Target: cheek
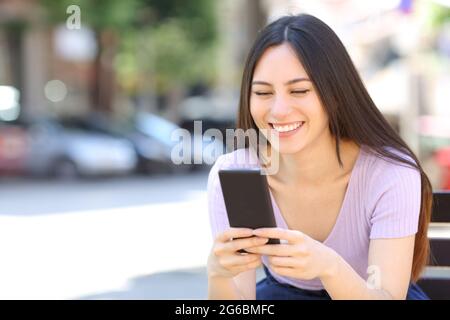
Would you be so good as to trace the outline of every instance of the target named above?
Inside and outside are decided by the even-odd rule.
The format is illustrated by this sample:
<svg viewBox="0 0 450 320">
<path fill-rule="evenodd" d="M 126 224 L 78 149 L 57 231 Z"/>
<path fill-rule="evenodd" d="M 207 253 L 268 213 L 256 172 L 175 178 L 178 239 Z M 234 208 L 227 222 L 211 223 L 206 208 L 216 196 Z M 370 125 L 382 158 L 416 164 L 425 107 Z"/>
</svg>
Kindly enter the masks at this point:
<svg viewBox="0 0 450 320">
<path fill-rule="evenodd" d="M 312 136 L 316 136 L 314 137 L 321 136 L 322 134 L 326 134 L 329 130 L 329 126 L 328 117 L 326 113 L 324 112 L 317 112 L 319 113 L 315 114 L 314 119 L 311 123 L 311 128 L 310 126 Z"/>
<path fill-rule="evenodd" d="M 313 98 L 308 105 L 308 107 L 304 109 L 305 111 L 306 116 L 307 116 L 311 123 L 316 129 L 321 130 L 328 125 L 328 116 L 324 108 L 321 104 L 318 98 Z"/>
<path fill-rule="evenodd" d="M 256 111 L 254 105 L 250 104 L 250 113 L 251 115 L 255 120 L 256 116 Z"/>
<path fill-rule="evenodd" d="M 323 130 L 328 124 L 328 117 L 326 113 L 322 110 L 318 110 L 312 117 L 314 119 L 313 124 L 315 124 L 319 130 Z"/>
<path fill-rule="evenodd" d="M 264 107 L 260 105 L 257 105 L 253 103 L 254 104 L 250 104 L 250 111 L 251 115 L 256 123 L 260 123 L 264 121 L 264 117 L 266 112 Z"/>
</svg>

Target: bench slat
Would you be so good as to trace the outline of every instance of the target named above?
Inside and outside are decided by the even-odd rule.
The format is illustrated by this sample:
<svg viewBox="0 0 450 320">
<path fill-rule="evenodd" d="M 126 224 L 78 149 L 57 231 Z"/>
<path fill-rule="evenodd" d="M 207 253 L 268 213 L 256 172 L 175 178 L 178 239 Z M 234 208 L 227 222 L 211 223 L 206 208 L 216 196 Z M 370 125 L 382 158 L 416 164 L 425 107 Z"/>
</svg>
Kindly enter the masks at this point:
<svg viewBox="0 0 450 320">
<path fill-rule="evenodd" d="M 432 213 L 431 222 L 448 223 L 450 223 L 450 191 L 441 191 L 439 192 L 434 192 L 433 195 L 433 208 Z"/>
<path fill-rule="evenodd" d="M 431 300 L 450 300 L 450 279 L 440 278 L 423 278 L 418 281 L 418 284 L 422 290 L 426 293 Z"/>
<path fill-rule="evenodd" d="M 430 249 L 431 253 L 430 260 L 430 264 L 428 265 L 435 266 L 450 266 L 450 239 L 430 239 Z"/>
</svg>

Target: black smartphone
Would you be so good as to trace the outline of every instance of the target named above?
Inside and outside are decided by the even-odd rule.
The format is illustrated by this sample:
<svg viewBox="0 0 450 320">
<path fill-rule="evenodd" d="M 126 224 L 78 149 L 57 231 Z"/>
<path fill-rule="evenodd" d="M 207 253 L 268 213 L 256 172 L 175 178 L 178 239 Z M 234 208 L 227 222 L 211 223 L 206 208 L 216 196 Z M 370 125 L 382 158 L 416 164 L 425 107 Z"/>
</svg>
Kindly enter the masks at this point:
<svg viewBox="0 0 450 320">
<path fill-rule="evenodd" d="M 262 174 L 260 169 L 257 168 L 253 169 L 239 169 L 219 170 L 219 176 L 230 226 L 240 228 L 249 228 L 253 229 L 271 227 L 277 227 L 270 195 L 266 176 Z M 280 244 L 280 239 L 269 239 L 268 244 Z M 241 250 L 238 252 L 246 252 Z"/>
</svg>

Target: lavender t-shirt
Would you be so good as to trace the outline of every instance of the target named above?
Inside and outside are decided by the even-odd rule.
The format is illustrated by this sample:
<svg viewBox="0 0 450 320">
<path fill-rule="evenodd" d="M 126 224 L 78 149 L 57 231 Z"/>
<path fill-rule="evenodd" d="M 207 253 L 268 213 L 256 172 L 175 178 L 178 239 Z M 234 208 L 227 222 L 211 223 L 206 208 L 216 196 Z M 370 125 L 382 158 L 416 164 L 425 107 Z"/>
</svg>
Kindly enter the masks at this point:
<svg viewBox="0 0 450 320">
<path fill-rule="evenodd" d="M 341 208 L 333 229 L 323 243 L 337 252 L 363 279 L 367 278 L 369 244 L 371 239 L 398 238 L 409 236 L 417 233 L 421 199 L 421 178 L 418 170 L 395 161 L 377 156 L 366 146 L 361 146 L 358 157 L 353 168 Z M 230 227 L 217 170 L 225 169 L 250 168 L 259 167 L 259 163 L 253 152 L 248 149 L 239 149 L 230 153 L 220 156 L 216 161 L 209 174 L 208 181 L 208 205 L 210 222 L 213 239 L 220 233 Z M 269 268 L 270 273 L 280 282 L 289 284 L 303 289 L 314 290 L 324 289 L 320 279 L 304 280 L 278 275 Z M 288 229 L 287 225 L 271 191 L 270 193 L 277 226 Z M 263 263 L 268 266 L 268 258 L 263 255 Z M 396 151 L 400 155 L 409 160 L 413 159 Z"/>
</svg>

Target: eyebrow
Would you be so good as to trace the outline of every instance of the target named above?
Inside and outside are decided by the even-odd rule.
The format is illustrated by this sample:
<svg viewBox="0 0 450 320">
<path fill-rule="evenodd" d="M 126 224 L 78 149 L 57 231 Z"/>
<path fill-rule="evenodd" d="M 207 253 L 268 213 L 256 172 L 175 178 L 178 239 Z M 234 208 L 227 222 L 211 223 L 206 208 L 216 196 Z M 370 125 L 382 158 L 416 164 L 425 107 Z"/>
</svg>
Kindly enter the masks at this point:
<svg viewBox="0 0 450 320">
<path fill-rule="evenodd" d="M 288 85 L 296 83 L 303 81 L 310 81 L 309 79 L 305 78 L 297 78 L 290 80 L 285 83 L 285 85 Z M 271 86 L 273 85 L 269 83 L 264 81 L 254 81 L 253 80 L 252 85 L 258 85 L 256 84 L 263 85 Z"/>
</svg>

